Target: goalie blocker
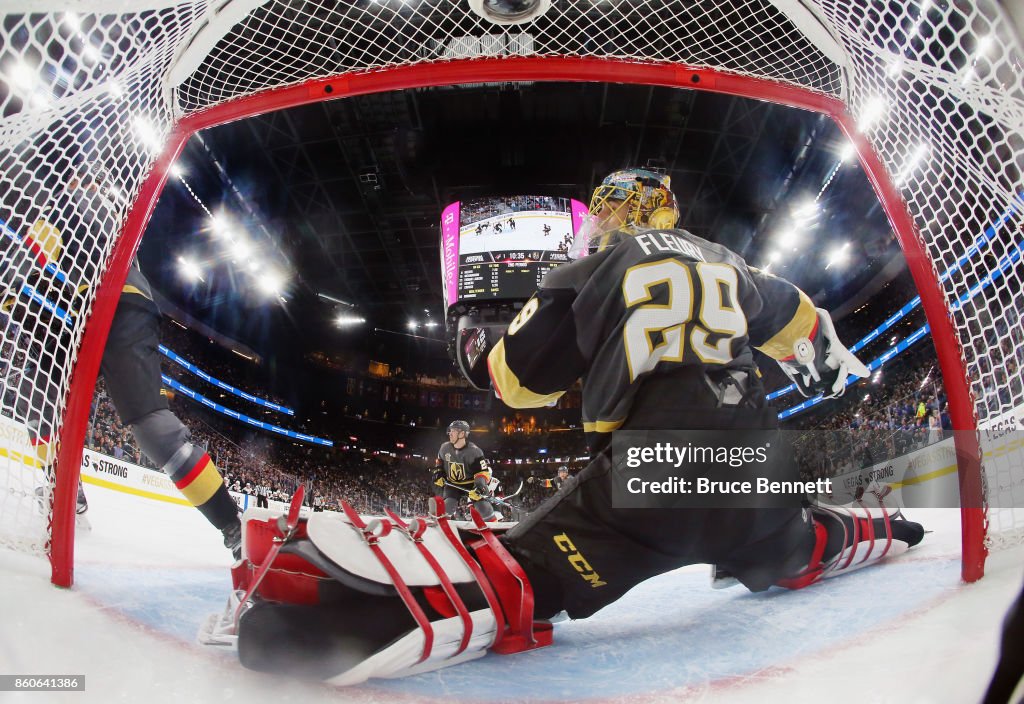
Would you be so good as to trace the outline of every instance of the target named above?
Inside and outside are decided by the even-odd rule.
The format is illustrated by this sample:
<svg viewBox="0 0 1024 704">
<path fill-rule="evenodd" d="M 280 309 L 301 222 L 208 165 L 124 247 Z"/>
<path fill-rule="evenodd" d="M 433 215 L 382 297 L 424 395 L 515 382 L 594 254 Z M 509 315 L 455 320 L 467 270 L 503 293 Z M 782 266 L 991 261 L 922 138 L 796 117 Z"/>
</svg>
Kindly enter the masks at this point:
<svg viewBox="0 0 1024 704">
<path fill-rule="evenodd" d="M 364 518 L 344 503 L 344 513 L 316 513 L 293 528 L 267 509 L 249 509 L 244 516 L 243 558 L 232 570 L 234 590 L 223 615 L 211 617 L 198 636 L 204 644 L 236 647 L 241 664 L 255 670 L 320 679 L 336 685 L 353 685 L 372 677 L 392 678 L 422 673 L 479 658 L 489 650 L 507 655 L 551 644 L 551 624 L 544 619 L 557 615 L 564 597 L 557 586 L 545 581 L 539 588 L 548 589 L 535 610 L 534 587 L 523 564 L 512 555 L 497 531 L 473 510 L 473 522 L 456 523 L 445 518 L 443 506 L 435 499 L 434 515 L 405 521 L 393 513 L 381 518 Z M 806 523 L 814 545 L 810 562 L 790 571 L 788 577 L 776 580 L 777 585 L 796 589 L 900 554 L 921 540 L 924 530 L 883 507 L 870 509 L 862 506 L 839 509 L 811 509 L 814 518 Z M 581 589 L 601 596 L 588 600 L 586 611 L 592 613 L 650 575 L 646 572 L 611 575 L 612 588 L 588 577 L 586 562 L 565 535 L 558 546 L 579 573 Z M 569 615 L 583 615 L 570 608 Z"/>
</svg>

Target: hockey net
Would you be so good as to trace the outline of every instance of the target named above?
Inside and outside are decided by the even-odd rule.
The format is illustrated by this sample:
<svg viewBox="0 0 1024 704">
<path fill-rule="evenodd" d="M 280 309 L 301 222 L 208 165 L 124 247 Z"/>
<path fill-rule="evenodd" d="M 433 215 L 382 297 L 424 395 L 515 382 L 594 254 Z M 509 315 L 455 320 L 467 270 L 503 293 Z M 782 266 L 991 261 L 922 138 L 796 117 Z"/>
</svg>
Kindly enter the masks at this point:
<svg viewBox="0 0 1024 704">
<path fill-rule="evenodd" d="M 9 0 L 0 33 L 0 214 L 5 298 L 36 298 L 35 312 L 1 315 L 3 393 L 0 423 L 0 543 L 50 555 L 58 585 L 72 580 L 74 496 L 92 390 L 119 289 L 172 161 L 190 134 L 203 127 L 299 103 L 423 85 L 504 80 L 597 80 L 658 84 L 741 94 L 828 113 L 850 136 L 894 226 L 923 299 L 957 428 L 970 431 L 958 447 L 964 521 L 964 577 L 980 577 L 985 547 L 1019 540 L 1024 522 L 1024 479 L 1019 446 L 987 446 L 989 428 L 1021 427 L 1022 299 L 1022 170 L 1024 166 L 1024 75 L 1019 39 L 997 3 L 927 0 L 912 2 L 760 0 L 555 0 L 544 16 L 521 26 L 494 26 L 452 0 L 227 0 L 222 2 Z M 82 198 L 83 171 L 103 185 L 99 196 Z M 72 301 L 59 297 L 63 287 L 84 288 Z M 55 465 L 55 482 L 42 469 Z"/>
</svg>

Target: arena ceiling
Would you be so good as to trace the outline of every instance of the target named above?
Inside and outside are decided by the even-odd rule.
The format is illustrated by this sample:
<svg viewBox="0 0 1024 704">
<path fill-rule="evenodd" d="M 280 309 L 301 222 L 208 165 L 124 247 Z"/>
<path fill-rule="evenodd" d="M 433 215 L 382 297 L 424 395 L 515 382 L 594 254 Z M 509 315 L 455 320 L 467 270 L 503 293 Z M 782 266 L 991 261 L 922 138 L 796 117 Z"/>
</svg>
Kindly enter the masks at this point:
<svg viewBox="0 0 1024 704">
<path fill-rule="evenodd" d="M 681 227 L 724 244 L 762 268 L 777 253 L 770 270 L 797 283 L 828 309 L 869 296 L 881 281 L 905 271 L 888 223 L 856 160 L 839 165 L 846 139 L 826 117 L 764 102 L 692 90 L 596 83 L 508 83 L 406 90 L 312 104 L 220 126 L 193 137 L 179 161 L 183 178 L 171 178 L 142 241 L 141 261 L 160 291 L 185 310 L 266 354 L 281 343 L 309 348 L 339 342 L 332 321 L 338 312 L 353 312 L 366 318 L 365 328 L 406 332 L 408 320 L 443 320 L 438 244 L 440 211 L 450 202 L 480 196 L 522 194 L 569 196 L 587 202 L 593 185 L 608 171 L 628 165 L 656 164 L 668 169 L 683 209 Z M 225 254 L 206 211 L 231 217 L 251 246 L 248 256 Z M 253 259 L 288 273 L 284 301 L 270 301 L 251 292 L 260 277 Z M 783 234 L 793 228 L 795 210 L 820 193 L 819 211 L 801 224 L 799 238 L 783 247 Z M 184 283 L 175 263 L 184 255 L 203 263 L 203 281 Z M 849 241 L 846 265 L 827 266 L 829 253 L 840 248 Z M 420 334 L 442 336 L 441 327 Z"/>
</svg>

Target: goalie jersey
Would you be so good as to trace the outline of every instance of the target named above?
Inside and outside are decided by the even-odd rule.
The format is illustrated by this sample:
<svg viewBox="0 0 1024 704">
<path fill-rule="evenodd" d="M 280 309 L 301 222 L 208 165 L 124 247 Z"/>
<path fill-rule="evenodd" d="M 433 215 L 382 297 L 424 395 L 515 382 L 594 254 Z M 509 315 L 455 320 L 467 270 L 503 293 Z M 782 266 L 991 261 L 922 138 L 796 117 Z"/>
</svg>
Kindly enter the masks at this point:
<svg viewBox="0 0 1024 704">
<path fill-rule="evenodd" d="M 583 375 L 582 416 L 589 447 L 596 452 L 608 442 L 608 433 L 622 426 L 636 406 L 656 393 L 651 379 L 674 376 L 671 392 L 678 399 L 693 399 L 692 407 L 709 406 L 707 376 L 735 370 L 756 373 L 752 347 L 779 361 L 792 356 L 795 341 L 815 335 L 817 317 L 814 305 L 802 291 L 789 282 L 757 270 L 732 251 L 682 230 L 646 230 L 634 236 L 624 236 L 618 245 L 552 270 L 509 326 L 506 334 L 489 353 L 488 364 L 495 392 L 508 406 L 520 408 L 551 405 Z"/>
</svg>

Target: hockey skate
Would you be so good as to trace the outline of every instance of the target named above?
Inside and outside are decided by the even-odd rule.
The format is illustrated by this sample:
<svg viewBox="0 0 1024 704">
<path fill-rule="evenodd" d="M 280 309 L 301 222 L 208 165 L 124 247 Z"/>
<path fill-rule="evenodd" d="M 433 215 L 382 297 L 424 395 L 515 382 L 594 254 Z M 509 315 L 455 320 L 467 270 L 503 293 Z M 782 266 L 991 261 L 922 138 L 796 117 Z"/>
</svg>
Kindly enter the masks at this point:
<svg viewBox="0 0 1024 704">
<path fill-rule="evenodd" d="M 251 669 L 317 678 L 339 685 L 355 684 L 371 677 L 396 677 L 425 672 L 481 657 L 489 650 L 506 654 L 542 647 L 552 642 L 549 623 L 533 623 L 533 592 L 521 568 L 498 541 L 492 524 L 484 522 L 474 509 L 472 523 L 457 525 L 443 516 L 443 502 L 436 500 L 432 516 L 405 521 L 394 513 L 378 518 L 363 517 L 343 503 L 344 514 L 318 513 L 298 523 L 288 538 L 274 513 L 250 508 L 243 517 L 243 560 L 231 570 L 235 588 L 224 615 L 211 617 L 200 632 L 199 642 L 236 647 L 241 663 Z"/>
<path fill-rule="evenodd" d="M 88 504 L 83 487 L 80 481 L 76 503 L 76 527 L 85 531 L 91 531 L 91 524 L 86 516 L 88 509 Z M 49 507 L 52 500 L 52 489 L 48 486 L 38 486 L 34 490 L 37 510 L 41 515 L 46 516 L 49 514 Z"/>
<path fill-rule="evenodd" d="M 882 505 L 871 509 L 862 504 L 852 507 L 837 507 L 815 506 L 810 509 L 816 540 L 811 559 L 807 566 L 796 575 L 778 582 L 779 586 L 794 589 L 806 587 L 822 579 L 834 577 L 877 563 L 884 559 L 897 557 L 922 541 L 925 532 L 922 526 L 903 517 L 900 511 Z"/>
<path fill-rule="evenodd" d="M 230 524 L 222 530 L 224 546 L 232 552 L 233 558 L 236 562 L 241 559 L 241 552 L 242 532 L 240 519 Z"/>
</svg>

